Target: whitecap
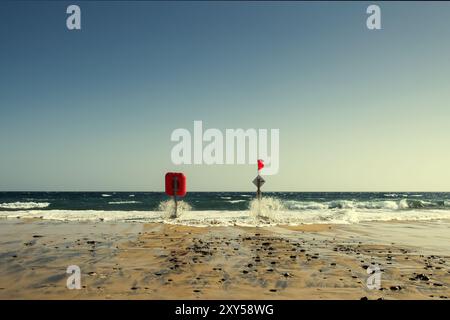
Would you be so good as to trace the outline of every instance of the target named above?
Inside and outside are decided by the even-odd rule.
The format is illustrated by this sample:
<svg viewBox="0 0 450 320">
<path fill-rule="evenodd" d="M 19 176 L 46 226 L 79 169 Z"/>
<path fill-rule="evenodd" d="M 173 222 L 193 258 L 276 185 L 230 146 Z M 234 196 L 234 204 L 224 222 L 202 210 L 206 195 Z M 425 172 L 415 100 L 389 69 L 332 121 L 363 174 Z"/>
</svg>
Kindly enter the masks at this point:
<svg viewBox="0 0 450 320">
<path fill-rule="evenodd" d="M 9 209 L 28 209 L 41 208 L 45 208 L 49 206 L 51 204 L 47 202 L 14 202 L 12 203 L 4 203 L 0 204 L 0 208 Z"/>
<path fill-rule="evenodd" d="M 127 204 L 132 204 L 143 203 L 139 201 L 110 201 L 112 202 L 108 202 L 108 204 L 112 205 Z"/>
</svg>

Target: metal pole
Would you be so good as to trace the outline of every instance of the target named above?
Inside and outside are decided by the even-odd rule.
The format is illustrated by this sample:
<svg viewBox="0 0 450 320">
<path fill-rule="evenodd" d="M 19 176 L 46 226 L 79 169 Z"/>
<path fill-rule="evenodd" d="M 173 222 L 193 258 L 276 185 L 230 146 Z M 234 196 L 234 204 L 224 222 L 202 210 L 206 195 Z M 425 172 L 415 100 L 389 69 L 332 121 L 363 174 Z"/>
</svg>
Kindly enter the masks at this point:
<svg viewBox="0 0 450 320">
<path fill-rule="evenodd" d="M 173 184 L 174 196 L 173 195 L 174 201 L 174 212 L 172 216 L 172 218 L 176 218 L 177 216 L 177 197 L 178 181 L 178 177 L 175 176 L 173 180 Z"/>
<path fill-rule="evenodd" d="M 260 183 L 258 179 L 257 190 L 256 195 L 258 200 L 261 200 L 261 196 Z"/>
</svg>

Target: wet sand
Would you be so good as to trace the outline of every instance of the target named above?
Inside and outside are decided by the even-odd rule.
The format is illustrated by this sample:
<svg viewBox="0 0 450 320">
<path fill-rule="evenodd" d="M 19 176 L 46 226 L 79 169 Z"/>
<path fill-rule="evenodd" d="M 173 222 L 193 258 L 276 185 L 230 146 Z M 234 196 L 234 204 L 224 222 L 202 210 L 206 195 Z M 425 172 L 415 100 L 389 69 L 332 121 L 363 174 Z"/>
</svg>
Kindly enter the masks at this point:
<svg viewBox="0 0 450 320">
<path fill-rule="evenodd" d="M 0 221 L 0 299 L 362 299 L 447 299 L 450 295 L 450 253 L 447 248 L 450 222 L 381 222 L 356 225 L 317 225 L 258 227 L 191 227 L 158 223 L 158 224 L 89 222 L 55 222 L 42 220 L 4 219 Z M 81 290 L 69 290 L 66 286 L 68 265 L 78 265 L 81 269 Z M 366 284 L 368 272 L 376 263 L 381 269 L 381 288 L 369 289 Z"/>
</svg>

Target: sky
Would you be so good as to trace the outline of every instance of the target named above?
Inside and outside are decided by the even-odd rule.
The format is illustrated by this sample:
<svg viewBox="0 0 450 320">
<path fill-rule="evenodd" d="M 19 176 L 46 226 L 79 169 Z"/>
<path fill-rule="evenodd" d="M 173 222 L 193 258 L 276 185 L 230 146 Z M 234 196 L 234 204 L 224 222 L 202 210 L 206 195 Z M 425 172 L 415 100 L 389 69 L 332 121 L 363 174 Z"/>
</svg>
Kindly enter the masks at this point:
<svg viewBox="0 0 450 320">
<path fill-rule="evenodd" d="M 172 130 L 179 128 L 193 129 L 193 120 L 201 120 L 205 129 L 259 128 L 280 130 L 280 166 L 278 174 L 267 176 L 263 191 L 450 191 L 450 40 L 450 3 L 386 2 L 231 2 L 69 2 L 59 1 L 41 2 L 1 1 L 0 9 L 0 191 L 162 191 L 166 171 L 181 171 L 187 175 L 188 191 L 252 191 L 256 165 L 173 165 L 169 156 L 175 143 L 169 140 Z M 77 3 L 81 9 L 81 30 L 70 31 L 66 27 L 66 7 Z M 382 30 L 368 30 L 366 8 L 373 3 L 381 7 Z"/>
</svg>

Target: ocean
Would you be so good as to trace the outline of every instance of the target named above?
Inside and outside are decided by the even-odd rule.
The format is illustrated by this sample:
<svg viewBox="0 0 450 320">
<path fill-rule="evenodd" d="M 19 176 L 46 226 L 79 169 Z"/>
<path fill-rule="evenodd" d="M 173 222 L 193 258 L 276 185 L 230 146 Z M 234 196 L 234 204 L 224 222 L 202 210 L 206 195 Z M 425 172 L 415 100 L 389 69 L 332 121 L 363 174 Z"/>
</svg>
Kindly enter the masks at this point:
<svg viewBox="0 0 450 320">
<path fill-rule="evenodd" d="M 192 225 L 240 225 L 271 224 L 336 223 L 340 224 L 357 223 L 367 221 L 414 220 L 431 220 L 450 219 L 450 193 L 389 192 L 268 192 L 263 194 L 264 198 L 260 204 L 254 201 L 255 194 L 251 192 L 191 192 L 184 197 L 179 205 L 180 211 L 179 218 L 169 219 L 167 214 L 169 197 L 161 192 L 0 192 L 0 218 L 35 218 L 64 221 L 76 220 L 83 221 L 133 221 L 178 223 Z"/>
</svg>

